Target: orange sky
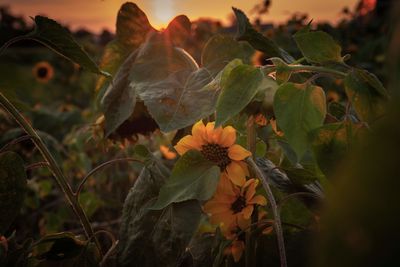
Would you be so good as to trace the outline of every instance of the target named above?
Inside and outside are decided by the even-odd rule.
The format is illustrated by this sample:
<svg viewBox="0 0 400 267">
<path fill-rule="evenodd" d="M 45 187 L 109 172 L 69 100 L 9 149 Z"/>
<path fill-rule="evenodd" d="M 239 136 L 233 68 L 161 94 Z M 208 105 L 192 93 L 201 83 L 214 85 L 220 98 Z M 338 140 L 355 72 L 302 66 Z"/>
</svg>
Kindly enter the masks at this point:
<svg viewBox="0 0 400 267">
<path fill-rule="evenodd" d="M 103 28 L 107 28 L 114 31 L 114 27 L 116 14 L 120 6 L 126 0 L 0 0 L 0 5 L 8 4 L 13 12 L 27 16 L 33 16 L 40 14 L 50 17 L 70 26 L 74 29 L 83 26 L 91 30 L 98 32 Z M 189 18 L 194 19 L 201 17 L 212 17 L 227 21 L 228 16 L 231 11 L 230 7 L 233 6 L 240 8 L 248 14 L 255 4 L 260 3 L 262 0 L 147 0 L 136 0 L 135 2 L 146 12 L 152 25 L 158 28 L 165 26 L 172 17 L 181 14 L 186 14 Z M 279 22 L 285 21 L 293 12 L 306 12 L 315 21 L 328 20 L 334 23 L 340 16 L 340 12 L 344 6 L 353 8 L 359 0 L 272 0 L 272 6 L 268 15 L 264 16 L 266 21 Z"/>
</svg>

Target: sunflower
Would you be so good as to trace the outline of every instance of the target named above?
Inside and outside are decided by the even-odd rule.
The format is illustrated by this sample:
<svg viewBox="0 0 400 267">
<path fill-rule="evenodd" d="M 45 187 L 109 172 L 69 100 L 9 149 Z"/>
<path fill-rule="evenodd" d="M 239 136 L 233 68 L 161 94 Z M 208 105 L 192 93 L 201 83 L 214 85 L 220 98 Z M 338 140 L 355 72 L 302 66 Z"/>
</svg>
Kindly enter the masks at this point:
<svg viewBox="0 0 400 267">
<path fill-rule="evenodd" d="M 232 231 L 236 231 L 238 227 L 243 230 L 245 230 L 249 227 L 251 220 L 251 216 L 254 209 L 254 205 L 259 204 L 257 205 L 266 206 L 266 200 L 264 196 L 255 194 L 258 180 L 252 179 L 247 180 L 243 186 L 239 187 L 233 184 L 232 183 L 225 174 L 222 174 L 215 194 L 212 199 L 205 203 L 203 209 L 210 217 L 210 222 L 213 224 L 217 224 L 221 226 L 222 233 L 226 236 L 231 236 Z"/>
<path fill-rule="evenodd" d="M 262 126 L 266 126 L 268 123 L 268 121 L 264 115 L 260 113 L 259 113 L 254 117 L 254 121 L 257 125 Z"/>
<path fill-rule="evenodd" d="M 238 144 L 235 144 L 236 138 L 236 130 L 230 126 L 223 128 L 221 127 L 215 128 L 215 122 L 210 122 L 205 125 L 201 120 L 192 127 L 192 135 L 187 135 L 180 140 L 175 147 L 175 150 L 181 155 L 185 154 L 188 150 L 194 149 L 200 151 L 204 157 L 218 165 L 222 173 L 226 173 L 233 183 L 240 186 L 244 185 L 246 181 L 246 176 L 249 175 L 247 167 L 243 160 L 251 155 L 251 153 Z"/>
<path fill-rule="evenodd" d="M 231 254 L 235 262 L 238 262 L 240 259 L 245 249 L 245 245 L 244 241 L 240 240 L 233 240 L 230 246 L 225 249 L 224 253 L 227 254 Z"/>
<path fill-rule="evenodd" d="M 46 83 L 52 78 L 54 74 L 54 70 L 52 66 L 46 61 L 42 61 L 37 63 L 36 63 L 32 70 L 33 75 L 39 83 Z"/>
</svg>

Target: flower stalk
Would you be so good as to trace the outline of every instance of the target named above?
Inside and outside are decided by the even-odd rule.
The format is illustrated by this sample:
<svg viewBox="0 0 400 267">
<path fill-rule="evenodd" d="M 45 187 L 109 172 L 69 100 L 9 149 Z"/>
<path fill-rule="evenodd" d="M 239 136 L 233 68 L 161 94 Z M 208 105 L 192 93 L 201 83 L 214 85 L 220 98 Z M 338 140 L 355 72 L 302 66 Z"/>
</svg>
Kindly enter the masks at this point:
<svg viewBox="0 0 400 267">
<path fill-rule="evenodd" d="M 68 203 L 71 207 L 73 211 L 78 218 L 83 228 L 87 238 L 93 238 L 98 249 L 100 254 L 102 253 L 100 244 L 94 234 L 94 232 L 87 216 L 83 209 L 79 203 L 67 180 L 54 158 L 49 151 L 40 137 L 37 133 L 10 101 L 0 92 L 0 103 L 4 108 L 16 121 L 31 139 L 45 160 L 48 164 L 49 168 L 53 175 L 54 179 L 61 190 L 64 194 L 66 198 Z"/>
<path fill-rule="evenodd" d="M 281 267 L 287 267 L 286 253 L 285 248 L 283 232 L 279 211 L 277 204 L 271 189 L 268 182 L 268 178 L 264 174 L 259 168 L 255 162 L 252 157 L 247 157 L 247 161 L 251 167 L 255 172 L 257 177 L 261 180 L 263 186 L 266 192 L 268 200 L 271 206 L 272 211 L 274 218 L 274 228 L 276 232 L 278 244 L 279 253 L 280 257 Z"/>
</svg>

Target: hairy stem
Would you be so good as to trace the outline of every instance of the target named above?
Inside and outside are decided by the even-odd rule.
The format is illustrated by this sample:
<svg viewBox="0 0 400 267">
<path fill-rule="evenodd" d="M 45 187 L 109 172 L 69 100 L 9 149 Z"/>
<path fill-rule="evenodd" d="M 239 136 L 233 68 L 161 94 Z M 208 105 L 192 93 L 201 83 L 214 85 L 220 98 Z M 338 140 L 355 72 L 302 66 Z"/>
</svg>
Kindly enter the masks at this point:
<svg viewBox="0 0 400 267">
<path fill-rule="evenodd" d="M 246 160 L 255 172 L 259 179 L 260 179 L 265 190 L 271 207 L 274 218 L 274 228 L 276 232 L 280 257 L 281 267 L 287 267 L 286 253 L 285 248 L 283 232 L 282 225 L 278 208 L 277 204 L 271 189 L 268 182 L 268 178 L 264 174 L 259 168 L 253 159 L 250 157 Z"/>
<path fill-rule="evenodd" d="M 10 101 L 0 92 L 0 103 L 5 109 L 16 121 L 26 133 L 28 135 L 31 137 L 33 142 L 41 154 L 48 164 L 50 169 L 57 184 L 66 197 L 68 203 L 78 218 L 84 229 L 87 238 L 92 238 L 94 235 L 94 233 L 87 216 L 83 209 L 80 205 L 76 199 L 74 194 L 67 180 L 54 158 L 49 151 L 40 137 L 37 133 Z M 101 254 L 101 247 L 96 237 L 93 238 L 99 251 Z"/>
</svg>

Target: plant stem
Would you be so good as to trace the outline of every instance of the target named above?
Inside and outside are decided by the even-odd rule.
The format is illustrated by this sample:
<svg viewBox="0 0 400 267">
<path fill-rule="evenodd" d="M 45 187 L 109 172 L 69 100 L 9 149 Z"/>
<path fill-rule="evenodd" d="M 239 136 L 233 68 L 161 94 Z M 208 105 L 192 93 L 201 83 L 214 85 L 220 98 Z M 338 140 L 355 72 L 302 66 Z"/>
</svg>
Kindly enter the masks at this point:
<svg viewBox="0 0 400 267">
<path fill-rule="evenodd" d="M 55 180 L 57 184 L 66 197 L 68 203 L 72 208 L 73 212 L 75 213 L 83 227 L 87 238 L 91 238 L 93 237 L 100 254 L 102 254 L 101 248 L 100 244 L 94 234 L 93 230 L 86 214 L 76 199 L 74 194 L 66 178 L 55 160 L 51 154 L 38 134 L 9 100 L 0 92 L 0 104 L 4 107 L 6 111 L 10 113 L 25 132 L 31 137 L 33 142 L 43 157 L 47 162 Z"/>
<path fill-rule="evenodd" d="M 252 168 L 260 179 L 265 190 L 271 207 L 274 218 L 274 228 L 276 232 L 280 257 L 281 267 L 287 267 L 287 264 L 285 248 L 284 239 L 281 221 L 279 212 L 277 204 L 270 187 L 268 182 L 268 178 L 264 174 L 259 168 L 253 159 L 254 158 L 248 157 L 247 161 Z"/>
<path fill-rule="evenodd" d="M 255 158 L 256 148 L 256 132 L 254 120 L 254 116 L 249 116 L 249 117 L 246 123 L 247 135 L 247 146 L 248 150 L 252 153 L 252 157 Z"/>
<path fill-rule="evenodd" d="M 32 39 L 24 35 L 20 36 L 18 36 L 9 40 L 0 47 L 0 55 L 2 55 L 7 48 L 11 45 L 19 41 L 24 40 L 30 40 Z"/>
</svg>

